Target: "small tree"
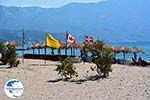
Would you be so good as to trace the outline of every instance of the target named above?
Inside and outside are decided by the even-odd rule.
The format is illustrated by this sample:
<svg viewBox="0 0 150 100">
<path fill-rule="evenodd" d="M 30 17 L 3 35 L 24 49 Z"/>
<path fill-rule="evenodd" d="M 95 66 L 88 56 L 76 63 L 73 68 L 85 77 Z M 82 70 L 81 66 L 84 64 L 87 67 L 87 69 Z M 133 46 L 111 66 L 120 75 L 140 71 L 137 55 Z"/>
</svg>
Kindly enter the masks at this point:
<svg viewBox="0 0 150 100">
<path fill-rule="evenodd" d="M 58 74 L 60 74 L 63 79 L 63 80 L 67 80 L 73 78 L 71 77 L 76 76 L 77 78 L 78 74 L 75 70 L 76 69 L 73 65 L 73 63 L 67 60 L 63 60 L 62 62 L 61 60 L 61 64 L 56 66 L 58 67 L 54 70 L 58 72 Z"/>
<path fill-rule="evenodd" d="M 6 65 L 8 62 L 8 58 L 10 57 L 7 57 L 7 47 L 8 46 L 4 45 L 5 44 L 1 42 L 0 45 L 0 52 L 2 55 L 1 60 L 4 65 Z"/>
<path fill-rule="evenodd" d="M 5 50 L 5 47 L 7 47 L 3 44 L 5 43 L 0 42 L 0 51 L 1 55 Z"/>
<path fill-rule="evenodd" d="M 9 64 L 11 68 L 12 67 L 17 67 L 19 65 L 20 61 L 18 59 L 17 61 L 16 50 L 15 46 L 8 45 L 6 46 L 2 43 L 0 43 L 0 48 L 2 56 L 1 60 L 4 65 Z"/>
<path fill-rule="evenodd" d="M 19 61 L 18 59 L 17 61 L 16 50 L 15 46 L 12 46 L 8 45 L 7 55 L 5 56 L 9 57 L 8 62 L 8 63 L 10 66 L 11 67 L 17 67 L 20 62 Z"/>
<path fill-rule="evenodd" d="M 90 48 L 90 50 L 92 53 L 93 57 L 93 61 L 96 65 L 96 67 L 97 65 L 96 70 L 99 75 L 100 76 L 107 77 L 109 76 L 109 72 L 113 71 L 112 70 L 111 66 L 112 64 L 112 53 L 110 48 L 106 46 L 105 47 L 105 43 L 103 41 L 99 40 L 94 43 L 92 48 Z"/>
</svg>

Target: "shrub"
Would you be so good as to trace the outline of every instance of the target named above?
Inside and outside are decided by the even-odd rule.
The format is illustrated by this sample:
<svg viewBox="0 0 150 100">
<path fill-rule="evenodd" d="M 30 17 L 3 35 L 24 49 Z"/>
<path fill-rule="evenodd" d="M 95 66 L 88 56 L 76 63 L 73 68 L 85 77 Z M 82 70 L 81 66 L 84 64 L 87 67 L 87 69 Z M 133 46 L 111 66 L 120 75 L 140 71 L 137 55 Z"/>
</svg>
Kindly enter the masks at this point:
<svg viewBox="0 0 150 100">
<path fill-rule="evenodd" d="M 5 47 L 4 43 L 0 42 L 0 52 L 1 54 L 5 51 L 6 47 L 5 49 L 6 45 Z"/>
<path fill-rule="evenodd" d="M 76 69 L 73 65 L 73 63 L 67 60 L 63 60 L 62 62 L 61 60 L 61 64 L 56 66 L 58 67 L 54 70 L 57 71 L 59 75 L 62 75 L 60 76 L 64 79 L 62 80 L 67 80 L 73 78 L 71 77 L 76 76 L 77 78 L 78 74 L 75 70 Z"/>
<path fill-rule="evenodd" d="M 12 46 L 8 45 L 7 54 L 6 56 L 10 58 L 8 58 L 8 63 L 10 66 L 11 67 L 17 67 L 20 62 L 19 61 L 18 59 L 17 61 L 16 50 L 15 46 Z"/>
<path fill-rule="evenodd" d="M 6 64 L 4 65 L 9 64 L 11 68 L 12 67 L 17 67 L 19 65 L 20 61 L 18 60 L 17 59 L 16 54 L 16 50 L 15 46 L 8 45 L 6 46 L 2 43 L 0 43 L 0 49 L 2 56 L 1 60 L 3 64 Z"/>
<path fill-rule="evenodd" d="M 7 46 L 3 45 L 5 44 L 1 42 L 0 45 L 0 52 L 2 55 L 1 60 L 4 65 L 6 65 L 8 62 L 8 58 L 10 57 L 7 57 L 6 53 L 7 55 Z"/>
<path fill-rule="evenodd" d="M 110 48 L 106 46 L 105 47 L 105 43 L 103 41 L 99 40 L 94 43 L 92 48 L 90 48 L 91 53 L 92 51 L 93 59 L 93 63 L 97 64 L 96 65 L 96 70 L 99 75 L 100 76 L 107 77 L 109 76 L 109 72 L 113 71 L 112 70 L 111 66 L 112 64 L 112 52 Z"/>
</svg>

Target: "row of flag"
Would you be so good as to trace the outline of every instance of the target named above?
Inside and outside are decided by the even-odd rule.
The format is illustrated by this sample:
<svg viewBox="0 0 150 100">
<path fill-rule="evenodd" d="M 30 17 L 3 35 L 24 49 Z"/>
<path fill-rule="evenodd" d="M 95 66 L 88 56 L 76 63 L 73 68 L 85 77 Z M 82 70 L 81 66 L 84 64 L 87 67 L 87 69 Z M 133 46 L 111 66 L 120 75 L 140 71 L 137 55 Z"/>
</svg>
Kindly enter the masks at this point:
<svg viewBox="0 0 150 100">
<path fill-rule="evenodd" d="M 60 45 L 60 41 L 59 41 L 52 36 L 51 34 L 47 33 L 46 36 L 46 41 L 45 39 L 46 46 L 54 48 L 60 48 L 61 44 Z M 75 36 L 70 35 L 72 34 L 66 33 L 66 42 L 68 42 L 72 44 L 75 44 L 76 42 L 75 38 L 73 37 Z M 94 41 L 93 37 L 91 36 L 85 36 L 85 43 L 93 43 Z"/>
</svg>

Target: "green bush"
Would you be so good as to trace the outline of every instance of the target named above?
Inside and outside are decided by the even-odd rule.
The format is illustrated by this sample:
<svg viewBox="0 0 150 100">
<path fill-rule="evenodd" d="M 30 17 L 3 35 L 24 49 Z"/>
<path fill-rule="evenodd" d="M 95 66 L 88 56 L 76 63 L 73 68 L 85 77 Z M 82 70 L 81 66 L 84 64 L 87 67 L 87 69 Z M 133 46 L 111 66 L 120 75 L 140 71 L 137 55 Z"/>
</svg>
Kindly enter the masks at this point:
<svg viewBox="0 0 150 100">
<path fill-rule="evenodd" d="M 5 51 L 6 47 L 5 49 L 6 45 L 5 47 L 4 43 L 0 42 L 0 52 L 1 54 Z"/>
<path fill-rule="evenodd" d="M 10 58 L 8 58 L 8 63 L 10 66 L 11 67 L 17 67 L 20 62 L 19 61 L 18 59 L 17 61 L 16 50 L 15 46 L 11 46 L 9 45 L 7 46 L 8 50 L 7 48 L 7 52 L 6 56 Z"/>
<path fill-rule="evenodd" d="M 112 70 L 111 66 L 112 64 L 112 52 L 110 48 L 106 46 L 105 47 L 105 43 L 103 41 L 99 40 L 94 43 L 92 48 L 90 48 L 91 53 L 92 51 L 93 59 L 93 63 L 95 63 L 97 67 L 96 66 L 96 70 L 99 75 L 100 76 L 107 77 L 109 76 L 109 72 L 113 71 Z"/>
<path fill-rule="evenodd" d="M 20 61 L 18 59 L 17 61 L 16 50 L 15 46 L 8 45 L 6 46 L 2 43 L 0 43 L 0 52 L 2 55 L 2 56 L 1 60 L 4 65 L 9 64 L 11 68 L 12 67 L 17 67 L 19 65 Z"/>
<path fill-rule="evenodd" d="M 8 62 L 9 57 L 7 57 L 8 53 L 7 55 L 7 46 L 3 45 L 5 44 L 1 42 L 0 45 L 0 52 L 2 55 L 2 56 L 1 60 L 4 65 L 6 65 Z"/>
<path fill-rule="evenodd" d="M 67 60 L 63 60 L 62 62 L 61 60 L 61 64 L 56 66 L 58 67 L 54 70 L 57 71 L 59 75 L 62 75 L 60 76 L 64 79 L 62 80 L 67 80 L 73 78 L 71 77 L 76 76 L 77 78 L 78 74 L 75 70 L 76 69 L 73 65 L 73 63 Z"/>
</svg>

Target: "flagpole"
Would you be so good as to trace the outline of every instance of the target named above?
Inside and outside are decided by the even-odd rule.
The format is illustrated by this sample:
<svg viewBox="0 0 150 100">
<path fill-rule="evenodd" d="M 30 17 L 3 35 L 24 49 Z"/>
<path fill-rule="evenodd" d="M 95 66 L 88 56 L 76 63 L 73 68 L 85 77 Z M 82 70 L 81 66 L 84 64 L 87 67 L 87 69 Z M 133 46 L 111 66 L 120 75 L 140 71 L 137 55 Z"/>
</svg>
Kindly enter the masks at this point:
<svg viewBox="0 0 150 100">
<path fill-rule="evenodd" d="M 67 39 L 68 31 L 66 31 L 66 43 L 65 54 L 67 57 Z"/>
<path fill-rule="evenodd" d="M 46 32 L 45 39 L 45 65 L 46 63 L 46 51 L 47 41 L 46 40 L 47 34 Z"/>
<path fill-rule="evenodd" d="M 22 62 L 24 65 L 24 45 L 25 41 L 24 43 L 25 39 L 24 28 L 22 31 Z"/>
</svg>

